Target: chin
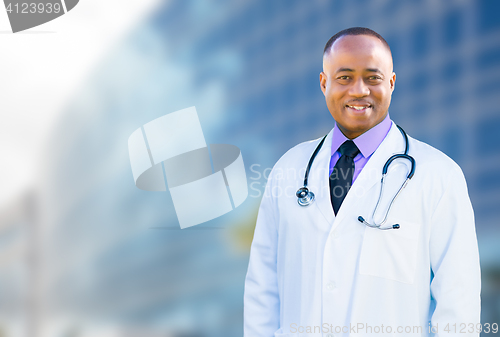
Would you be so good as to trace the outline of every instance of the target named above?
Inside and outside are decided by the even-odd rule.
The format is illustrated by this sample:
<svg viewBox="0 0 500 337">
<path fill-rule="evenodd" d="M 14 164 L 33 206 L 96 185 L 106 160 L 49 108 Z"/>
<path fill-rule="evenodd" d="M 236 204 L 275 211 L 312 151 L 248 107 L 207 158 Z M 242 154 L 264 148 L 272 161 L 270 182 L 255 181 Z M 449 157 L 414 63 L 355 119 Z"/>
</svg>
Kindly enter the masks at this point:
<svg viewBox="0 0 500 337">
<path fill-rule="evenodd" d="M 357 133 L 361 134 L 367 131 L 373 127 L 376 124 L 369 121 L 367 121 L 363 123 L 358 122 L 346 124 L 345 123 L 343 128 L 350 133 Z"/>
</svg>

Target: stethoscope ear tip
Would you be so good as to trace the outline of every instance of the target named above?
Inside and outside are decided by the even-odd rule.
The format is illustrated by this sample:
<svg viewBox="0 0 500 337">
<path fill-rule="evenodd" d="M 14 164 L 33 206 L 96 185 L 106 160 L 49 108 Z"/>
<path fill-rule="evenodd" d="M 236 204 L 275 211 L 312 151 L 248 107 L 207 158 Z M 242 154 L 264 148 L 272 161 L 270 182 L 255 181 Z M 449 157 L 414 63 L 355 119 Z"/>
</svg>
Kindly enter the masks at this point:
<svg viewBox="0 0 500 337">
<path fill-rule="evenodd" d="M 372 225 L 366 222 L 364 218 L 362 216 L 358 216 L 358 221 L 368 226 L 368 227 L 381 229 L 383 230 L 392 229 L 399 229 L 400 227 L 400 225 L 399 224 L 395 224 L 390 227 L 382 228 L 379 226 L 381 225 Z"/>
</svg>

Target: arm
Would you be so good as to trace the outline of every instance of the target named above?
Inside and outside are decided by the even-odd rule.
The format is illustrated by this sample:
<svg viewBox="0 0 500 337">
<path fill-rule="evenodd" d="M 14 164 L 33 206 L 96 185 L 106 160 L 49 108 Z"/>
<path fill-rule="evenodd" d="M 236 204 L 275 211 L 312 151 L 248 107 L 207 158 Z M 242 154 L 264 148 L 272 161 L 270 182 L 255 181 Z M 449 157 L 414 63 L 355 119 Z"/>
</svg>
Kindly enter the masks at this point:
<svg viewBox="0 0 500 337">
<path fill-rule="evenodd" d="M 249 265 L 245 283 L 244 304 L 244 337 L 270 337 L 274 336 L 274 332 L 279 329 L 279 314 L 280 303 L 278 290 L 277 273 L 277 246 L 278 232 L 277 232 L 279 217 L 275 199 L 271 194 L 274 184 L 273 171 L 269 177 L 265 192 L 260 205 L 254 236 L 251 248 Z"/>
<path fill-rule="evenodd" d="M 431 294 L 435 301 L 436 305 L 431 321 L 433 326 L 439 324 L 437 336 L 479 336 L 476 329 L 477 325 L 480 321 L 480 266 L 473 211 L 469 198 L 465 179 L 458 165 L 450 174 L 445 191 L 438 203 L 431 219 L 430 255 L 431 267 L 434 276 L 431 281 Z M 471 322 L 474 326 L 474 332 L 468 332 L 471 327 Z M 448 323 L 450 331 L 444 331 Z M 462 329 L 464 322 L 467 328 Z M 452 325 L 456 323 L 456 328 Z"/>
</svg>

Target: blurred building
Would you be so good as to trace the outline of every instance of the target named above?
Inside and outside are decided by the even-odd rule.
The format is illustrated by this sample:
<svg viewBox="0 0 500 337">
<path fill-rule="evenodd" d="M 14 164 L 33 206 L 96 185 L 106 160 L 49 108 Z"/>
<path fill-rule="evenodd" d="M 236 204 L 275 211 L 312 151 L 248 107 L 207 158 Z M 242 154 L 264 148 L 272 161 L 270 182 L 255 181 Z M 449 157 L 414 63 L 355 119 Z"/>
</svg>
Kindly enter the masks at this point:
<svg viewBox="0 0 500 337">
<path fill-rule="evenodd" d="M 460 164 L 468 181 L 470 195 L 475 209 L 483 272 L 483 322 L 500 322 L 500 253 L 499 240 L 500 162 L 500 107 L 496 103 L 500 89 L 500 3 L 492 0 L 416 1 L 387 0 L 241 1 L 214 0 L 208 1 L 166 1 L 149 19 L 129 34 L 88 78 L 74 98 L 53 133 L 41 166 L 35 201 L 38 211 L 31 214 L 29 197 L 0 214 L 0 268 L 5 276 L 0 283 L 0 329 L 7 336 L 202 336 L 233 337 L 242 335 L 243 313 L 243 286 L 253 228 L 266 173 L 284 152 L 299 142 L 320 137 L 334 127 L 318 84 L 323 47 L 331 35 L 350 26 L 370 26 L 387 39 L 393 51 L 397 81 L 389 115 L 411 135 L 442 150 Z M 141 191 L 134 186 L 127 150 L 127 137 L 140 126 L 164 114 L 195 105 L 208 143 L 231 143 L 241 148 L 250 184 L 249 199 L 233 212 L 191 229 L 180 230 L 169 194 Z"/>
<path fill-rule="evenodd" d="M 33 190 L 22 193 L 9 205 L 0 211 L 0 325 L 0 337 L 15 335 L 22 336 L 36 335 L 39 319 L 39 302 L 38 295 L 41 291 L 38 287 L 40 275 L 39 273 L 41 265 L 40 255 L 37 208 L 36 202 L 37 198 Z"/>
</svg>

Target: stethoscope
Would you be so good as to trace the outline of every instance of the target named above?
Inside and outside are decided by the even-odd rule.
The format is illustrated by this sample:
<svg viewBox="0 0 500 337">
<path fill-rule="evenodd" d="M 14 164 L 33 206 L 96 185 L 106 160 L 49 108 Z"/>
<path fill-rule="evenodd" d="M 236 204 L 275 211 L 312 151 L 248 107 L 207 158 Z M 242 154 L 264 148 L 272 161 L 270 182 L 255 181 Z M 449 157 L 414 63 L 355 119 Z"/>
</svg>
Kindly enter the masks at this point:
<svg viewBox="0 0 500 337">
<path fill-rule="evenodd" d="M 413 177 L 415 170 L 415 161 L 412 156 L 408 155 L 409 145 L 407 134 L 400 126 L 396 125 L 402 134 L 405 140 L 405 149 L 404 153 L 393 155 L 387 160 L 382 170 L 381 187 L 379 196 L 371 218 L 373 219 L 383 195 L 384 185 L 384 181 L 389 167 L 392 162 L 397 159 L 405 159 L 409 160 L 411 164 L 411 168 L 405 180 L 397 192 L 392 199 L 389 205 L 384 218 L 378 225 L 375 221 L 373 225 L 369 223 L 361 216 L 358 217 L 358 221 L 370 227 L 383 230 L 392 229 L 399 229 L 401 225 L 397 224 L 387 227 L 381 227 L 386 221 L 390 210 L 395 200 L 406 186 L 409 180 Z M 320 142 L 313 153 L 308 163 L 305 174 L 303 186 L 296 192 L 297 201 L 300 206 L 309 206 L 314 201 L 315 197 L 314 193 L 310 191 L 307 186 L 308 182 L 309 171 L 316 156 L 323 144 L 327 136 L 326 134 Z"/>
</svg>

